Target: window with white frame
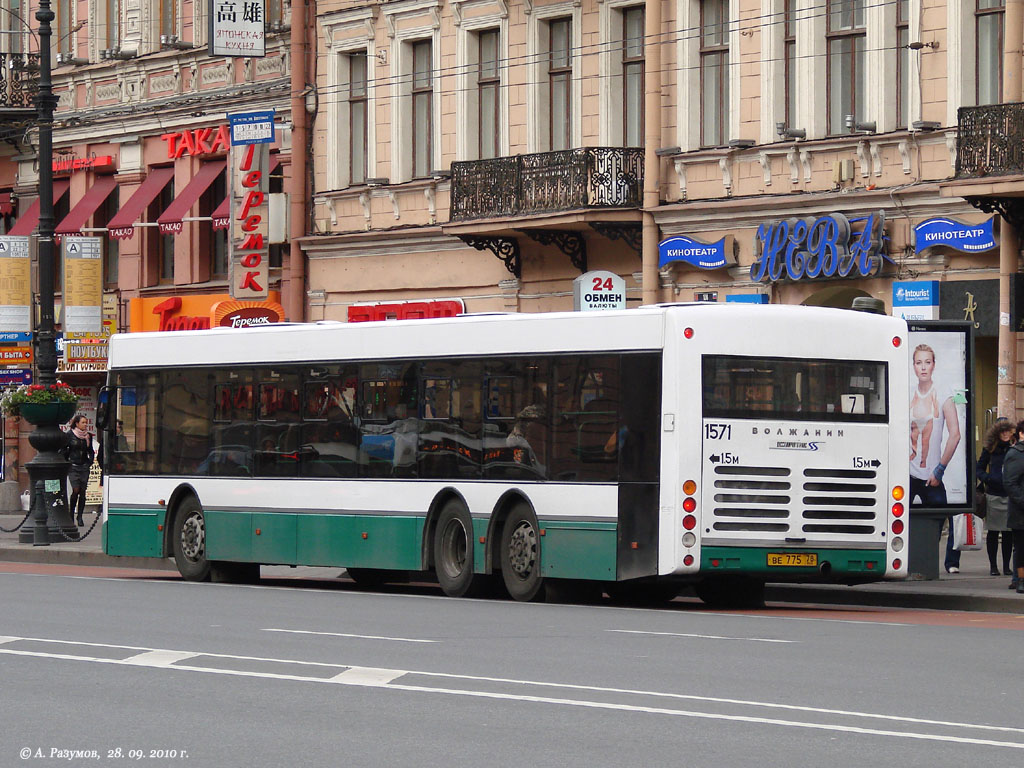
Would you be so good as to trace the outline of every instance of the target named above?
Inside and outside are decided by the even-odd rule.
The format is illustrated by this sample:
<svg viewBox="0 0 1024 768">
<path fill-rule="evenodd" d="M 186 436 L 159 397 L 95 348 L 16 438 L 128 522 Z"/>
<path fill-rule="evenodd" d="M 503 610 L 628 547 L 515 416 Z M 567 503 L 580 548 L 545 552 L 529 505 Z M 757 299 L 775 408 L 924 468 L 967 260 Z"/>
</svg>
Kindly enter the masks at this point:
<svg viewBox="0 0 1024 768">
<path fill-rule="evenodd" d="M 429 175 L 432 167 L 433 137 L 433 89 L 434 85 L 433 66 L 433 45 L 431 40 L 411 41 L 411 95 L 412 177 L 421 178 Z"/>
<path fill-rule="evenodd" d="M 1004 0 L 975 0 L 976 70 L 976 105 L 998 104 L 1002 99 L 1002 71 L 1003 25 L 1005 6 Z"/>
<path fill-rule="evenodd" d="M 866 0 L 828 0 L 827 27 L 828 111 L 828 133 L 832 135 L 847 132 L 848 116 L 855 122 L 865 121 L 866 77 Z"/>
<path fill-rule="evenodd" d="M 74 48 L 74 34 L 73 29 L 74 9 L 72 0 L 58 0 L 53 8 L 55 15 L 55 19 L 53 23 L 52 52 L 72 56 Z"/>
<path fill-rule="evenodd" d="M 348 100 L 348 135 L 349 183 L 353 185 L 365 183 L 367 177 L 368 159 L 368 98 L 369 92 L 367 54 L 365 50 L 346 53 L 349 75 Z"/>
<path fill-rule="evenodd" d="M 547 95 L 549 149 L 555 151 L 567 149 L 572 146 L 572 17 L 550 19 L 547 24 Z"/>
<path fill-rule="evenodd" d="M 502 125 L 501 114 L 501 90 L 500 31 L 496 29 L 480 30 L 476 35 L 477 49 L 477 58 L 476 77 L 477 81 L 478 139 L 478 153 L 480 159 L 494 158 L 500 154 Z"/>
<path fill-rule="evenodd" d="M 897 48 L 896 52 L 897 60 L 897 128 L 905 128 L 909 125 L 910 97 L 910 83 L 909 14 L 910 0 L 897 0 L 897 13 L 896 34 Z"/>
<path fill-rule="evenodd" d="M 701 146 L 718 146 L 726 143 L 729 129 L 729 0 L 702 0 L 700 13 L 701 142 Z"/>
<path fill-rule="evenodd" d="M 120 39 L 120 22 L 121 0 L 102 0 L 103 18 L 103 27 L 100 36 L 100 47 L 104 49 L 115 49 L 119 47 Z"/>
<path fill-rule="evenodd" d="M 784 120 L 787 127 L 794 127 L 797 116 L 797 98 L 796 75 L 797 71 L 796 32 L 797 26 L 795 16 L 796 0 L 784 0 L 783 45 L 784 73 Z"/>
<path fill-rule="evenodd" d="M 24 49 L 24 34 L 28 27 L 28 21 L 24 15 L 26 11 L 23 0 L 8 0 L 0 10 L 0 52 L 9 53 L 21 53 Z"/>
<path fill-rule="evenodd" d="M 645 12 L 643 6 L 632 6 L 622 10 L 622 48 L 621 55 L 623 102 L 623 145 L 629 147 L 644 146 L 644 88 L 645 72 L 644 59 L 645 37 Z"/>
<path fill-rule="evenodd" d="M 160 0 L 159 5 L 159 34 L 171 36 L 177 35 L 180 0 Z"/>
</svg>

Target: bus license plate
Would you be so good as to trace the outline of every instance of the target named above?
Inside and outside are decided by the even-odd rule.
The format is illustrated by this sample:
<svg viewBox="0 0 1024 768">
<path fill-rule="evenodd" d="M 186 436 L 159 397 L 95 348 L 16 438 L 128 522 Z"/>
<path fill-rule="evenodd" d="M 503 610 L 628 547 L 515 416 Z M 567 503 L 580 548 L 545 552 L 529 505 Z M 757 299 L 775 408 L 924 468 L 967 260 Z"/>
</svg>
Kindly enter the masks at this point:
<svg viewBox="0 0 1024 768">
<path fill-rule="evenodd" d="M 767 566 L 772 567 L 816 567 L 818 562 L 816 553 L 767 553 Z"/>
</svg>

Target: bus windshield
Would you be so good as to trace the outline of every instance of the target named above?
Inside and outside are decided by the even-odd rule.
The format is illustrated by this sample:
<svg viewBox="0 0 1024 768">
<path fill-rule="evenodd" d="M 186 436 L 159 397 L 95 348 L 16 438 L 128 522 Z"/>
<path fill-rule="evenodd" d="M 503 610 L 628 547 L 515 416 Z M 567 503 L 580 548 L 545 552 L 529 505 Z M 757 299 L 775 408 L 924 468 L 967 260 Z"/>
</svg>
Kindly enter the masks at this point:
<svg viewBox="0 0 1024 768">
<path fill-rule="evenodd" d="M 703 411 L 705 417 L 840 421 L 887 422 L 887 364 L 883 362 L 714 355 L 705 355 L 702 360 L 703 382 Z"/>
</svg>

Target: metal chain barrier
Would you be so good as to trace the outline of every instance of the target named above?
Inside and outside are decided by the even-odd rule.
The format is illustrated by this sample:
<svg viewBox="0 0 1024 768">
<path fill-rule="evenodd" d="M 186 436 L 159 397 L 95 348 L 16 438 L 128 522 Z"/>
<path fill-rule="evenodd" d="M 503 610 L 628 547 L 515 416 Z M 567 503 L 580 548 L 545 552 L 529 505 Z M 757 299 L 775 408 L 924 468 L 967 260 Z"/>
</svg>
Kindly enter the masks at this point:
<svg viewBox="0 0 1024 768">
<path fill-rule="evenodd" d="M 10 529 L 0 526 L 0 532 L 9 533 L 13 533 L 19 531 L 32 514 L 31 508 L 25 515 L 21 521 L 15 527 Z"/>
</svg>

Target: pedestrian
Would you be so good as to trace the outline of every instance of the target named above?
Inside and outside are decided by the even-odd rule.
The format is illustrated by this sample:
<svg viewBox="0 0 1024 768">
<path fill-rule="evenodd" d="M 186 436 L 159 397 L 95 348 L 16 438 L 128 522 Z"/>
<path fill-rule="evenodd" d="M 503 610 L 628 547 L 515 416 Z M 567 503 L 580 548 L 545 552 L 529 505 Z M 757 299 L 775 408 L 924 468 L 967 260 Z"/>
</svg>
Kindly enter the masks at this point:
<svg viewBox="0 0 1024 768">
<path fill-rule="evenodd" d="M 77 508 L 77 526 L 84 526 L 83 516 L 85 508 L 87 488 L 90 468 L 95 458 L 92 434 L 87 431 L 87 418 L 78 412 L 69 423 L 68 441 L 61 453 L 71 465 L 68 475 L 68 484 L 71 491 L 69 508 L 73 515 Z"/>
<path fill-rule="evenodd" d="M 1010 563 L 1012 548 L 1012 535 L 1007 524 L 1008 502 L 1003 482 L 1003 462 L 1007 452 L 1014 440 L 1014 427 L 1007 419 L 998 419 L 986 432 L 981 453 L 976 466 L 976 477 L 986 496 L 986 509 L 985 526 L 987 531 L 986 543 L 991 575 L 996 576 L 1000 575 L 997 560 L 1000 538 L 1002 541 L 1002 574 L 1011 576 Z"/>
<path fill-rule="evenodd" d="M 1003 463 L 1003 483 L 1009 499 L 1007 523 L 1011 531 L 1014 548 L 1014 566 L 1016 571 L 1010 586 L 1019 593 L 1024 595 L 1024 421 L 1020 421 L 1016 426 L 1017 440 L 1006 453 Z"/>
</svg>

